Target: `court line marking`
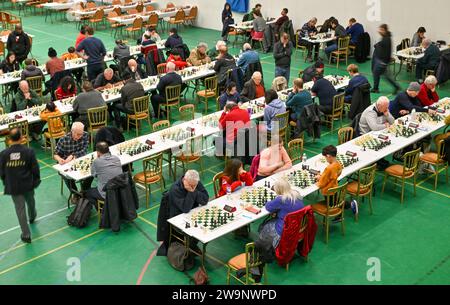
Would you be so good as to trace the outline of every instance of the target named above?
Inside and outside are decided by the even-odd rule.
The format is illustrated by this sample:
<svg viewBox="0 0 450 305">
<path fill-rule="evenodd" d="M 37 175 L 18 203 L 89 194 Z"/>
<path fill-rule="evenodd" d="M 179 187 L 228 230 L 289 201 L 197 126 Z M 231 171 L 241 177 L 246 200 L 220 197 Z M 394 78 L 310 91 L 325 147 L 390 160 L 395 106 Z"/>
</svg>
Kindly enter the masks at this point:
<svg viewBox="0 0 450 305">
<path fill-rule="evenodd" d="M 156 255 L 158 248 L 158 247 L 152 251 L 149 257 L 141 270 L 141 271 L 139 275 L 138 280 L 137 279 L 136 285 L 140 285 L 145 274 L 147 270 L 149 265 Z"/>
</svg>

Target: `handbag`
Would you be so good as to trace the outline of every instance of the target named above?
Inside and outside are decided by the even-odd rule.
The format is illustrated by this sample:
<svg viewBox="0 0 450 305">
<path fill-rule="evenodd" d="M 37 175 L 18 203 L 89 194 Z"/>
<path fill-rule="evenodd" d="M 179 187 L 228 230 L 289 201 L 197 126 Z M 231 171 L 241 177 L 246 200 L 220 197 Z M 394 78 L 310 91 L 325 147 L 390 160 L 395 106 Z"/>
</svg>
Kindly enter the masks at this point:
<svg viewBox="0 0 450 305">
<path fill-rule="evenodd" d="M 167 258 L 171 266 L 175 269 L 182 272 L 188 270 L 192 269 L 194 266 L 194 260 L 192 256 L 186 249 L 184 245 L 178 242 L 174 242 L 170 244 L 167 253 Z"/>
<path fill-rule="evenodd" d="M 193 281 L 195 285 L 207 285 L 209 281 L 209 278 L 204 267 L 202 266 L 201 265 L 194 275 L 192 280 L 190 281 Z"/>
</svg>

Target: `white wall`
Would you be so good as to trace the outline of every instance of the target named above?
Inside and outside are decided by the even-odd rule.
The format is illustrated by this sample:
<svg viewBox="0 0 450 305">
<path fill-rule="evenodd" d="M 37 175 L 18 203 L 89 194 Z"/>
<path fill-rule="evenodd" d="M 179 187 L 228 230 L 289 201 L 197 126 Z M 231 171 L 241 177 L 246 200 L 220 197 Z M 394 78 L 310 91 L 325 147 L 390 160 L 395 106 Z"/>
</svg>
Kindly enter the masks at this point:
<svg viewBox="0 0 450 305">
<path fill-rule="evenodd" d="M 427 30 L 427 36 L 433 40 L 444 40 L 450 43 L 450 1 L 446 0 L 334 0 L 309 1 L 288 0 L 250 0 L 250 9 L 257 3 L 262 3 L 262 12 L 264 17 L 279 17 L 282 7 L 286 7 L 290 10 L 288 16 L 293 20 L 295 30 L 313 16 L 318 18 L 320 24 L 331 16 L 336 17 L 345 27 L 349 18 L 353 17 L 363 24 L 371 36 L 372 42 L 379 39 L 377 28 L 380 23 L 387 23 L 390 27 L 397 45 L 404 38 L 412 36 L 419 26 L 424 26 Z M 199 11 L 197 26 L 217 30 L 221 29 L 221 14 L 225 1 L 217 0 L 156 0 L 161 6 L 168 2 L 172 2 L 178 5 L 183 4 L 198 5 Z M 235 14 L 235 21 L 242 20 L 242 15 Z"/>
</svg>

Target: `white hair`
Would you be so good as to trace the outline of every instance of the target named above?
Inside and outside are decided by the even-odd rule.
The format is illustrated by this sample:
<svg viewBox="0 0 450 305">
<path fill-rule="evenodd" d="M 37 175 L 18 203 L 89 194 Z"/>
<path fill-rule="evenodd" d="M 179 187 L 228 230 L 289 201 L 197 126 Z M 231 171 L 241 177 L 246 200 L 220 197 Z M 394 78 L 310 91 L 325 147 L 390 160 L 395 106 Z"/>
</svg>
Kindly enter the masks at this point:
<svg viewBox="0 0 450 305">
<path fill-rule="evenodd" d="M 206 43 L 202 42 L 200 42 L 199 44 L 198 42 L 197 48 L 203 48 L 208 49 L 208 45 Z"/>
<path fill-rule="evenodd" d="M 258 71 L 255 71 L 252 76 L 252 80 L 253 79 L 258 76 L 262 78 L 262 74 Z"/>
<path fill-rule="evenodd" d="M 434 75 L 431 75 L 427 76 L 424 82 L 427 85 L 437 85 L 438 81 L 436 77 Z"/>
<path fill-rule="evenodd" d="M 430 46 L 432 43 L 431 39 L 427 39 L 429 38 L 425 39 L 424 39 L 422 43 L 423 46 L 426 47 Z"/>
<path fill-rule="evenodd" d="M 244 51 L 252 49 L 251 45 L 249 43 L 245 43 L 243 46 L 243 49 Z"/>
<path fill-rule="evenodd" d="M 216 50 L 219 50 L 221 46 L 226 46 L 226 44 L 223 40 L 219 40 L 218 42 L 217 40 L 216 46 Z"/>
<path fill-rule="evenodd" d="M 289 200 L 291 204 L 294 204 L 296 200 L 300 198 L 300 194 L 292 188 L 288 181 L 287 180 L 282 178 L 277 180 L 274 185 L 274 190 L 277 194 L 277 195 L 281 196 L 283 203 L 285 203 Z"/>
<path fill-rule="evenodd" d="M 194 181 L 198 183 L 200 181 L 200 177 L 198 172 L 195 170 L 189 170 L 187 171 L 186 172 L 184 178 L 190 181 L 194 182 Z"/>
<path fill-rule="evenodd" d="M 389 104 L 390 103 L 389 99 L 385 96 L 380 96 L 382 97 L 379 97 L 376 103 L 377 107 L 378 106 L 385 104 Z"/>
<path fill-rule="evenodd" d="M 81 122 L 75 122 L 72 124 L 71 131 L 79 130 L 81 130 L 79 129 L 84 130 L 84 124 Z"/>
</svg>

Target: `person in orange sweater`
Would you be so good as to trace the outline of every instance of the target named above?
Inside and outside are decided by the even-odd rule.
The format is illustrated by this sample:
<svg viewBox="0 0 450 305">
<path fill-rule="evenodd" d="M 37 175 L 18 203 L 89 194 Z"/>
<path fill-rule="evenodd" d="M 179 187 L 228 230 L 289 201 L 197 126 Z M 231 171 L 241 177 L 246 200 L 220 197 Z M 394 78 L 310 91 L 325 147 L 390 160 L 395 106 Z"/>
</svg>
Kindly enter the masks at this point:
<svg viewBox="0 0 450 305">
<path fill-rule="evenodd" d="M 167 59 L 166 63 L 173 62 L 176 66 L 178 70 L 180 70 L 184 69 L 186 67 L 193 66 L 188 62 L 184 61 L 181 57 L 179 52 L 176 50 L 172 50 L 170 55 Z"/>
<path fill-rule="evenodd" d="M 267 177 L 282 171 L 292 168 L 292 161 L 283 145 L 283 140 L 279 140 L 277 137 L 272 138 L 270 147 L 263 150 L 260 154 L 260 161 L 257 174 L 256 181 L 262 180 Z"/>
<path fill-rule="evenodd" d="M 230 187 L 232 193 L 233 192 L 239 189 L 244 186 L 249 186 L 253 185 L 253 179 L 250 173 L 245 171 L 243 167 L 243 163 L 238 159 L 230 159 L 227 164 L 223 172 L 223 175 L 221 179 L 221 188 L 219 191 L 218 198 L 227 194 L 227 188 Z"/>
<path fill-rule="evenodd" d="M 81 57 L 77 54 L 74 47 L 72 46 L 68 48 L 68 52 L 65 53 L 61 55 L 61 59 L 65 61 L 73 60 Z M 78 83 L 81 83 L 82 75 L 84 71 L 83 67 L 70 70 L 75 77 Z"/>
<path fill-rule="evenodd" d="M 316 184 L 321 191 L 323 195 L 328 195 L 329 188 L 330 189 L 338 186 L 338 178 L 341 174 L 342 170 L 342 165 L 338 162 L 336 158 L 337 154 L 337 148 L 331 145 L 326 147 L 322 149 L 322 154 L 326 159 L 329 164 L 326 168 L 322 174 L 320 174 L 316 177 L 318 181 Z"/>
<path fill-rule="evenodd" d="M 45 125 L 48 121 L 49 117 L 57 116 L 62 114 L 60 111 L 53 102 L 48 102 L 45 109 L 40 113 L 40 116 L 41 122 L 39 122 L 40 130 L 42 133 L 42 130 Z M 59 130 L 63 131 L 63 126 L 62 122 L 59 118 L 58 120 L 54 121 L 52 125 L 53 126 L 48 126 L 52 131 L 54 133 L 58 132 Z M 45 129 L 44 132 L 48 132 L 48 129 Z"/>
</svg>

